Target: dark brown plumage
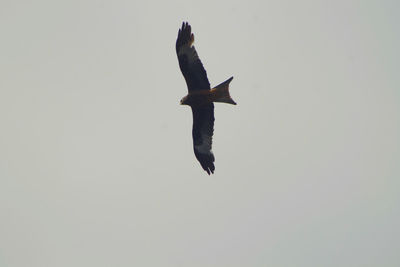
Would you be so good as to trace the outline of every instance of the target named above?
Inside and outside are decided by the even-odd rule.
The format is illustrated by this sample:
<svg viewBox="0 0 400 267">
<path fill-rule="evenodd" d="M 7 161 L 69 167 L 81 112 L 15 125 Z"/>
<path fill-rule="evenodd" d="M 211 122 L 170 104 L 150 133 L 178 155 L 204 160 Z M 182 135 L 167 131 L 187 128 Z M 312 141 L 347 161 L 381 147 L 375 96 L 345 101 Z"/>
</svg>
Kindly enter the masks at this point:
<svg viewBox="0 0 400 267">
<path fill-rule="evenodd" d="M 212 89 L 210 87 L 206 72 L 193 45 L 194 40 L 194 36 L 191 31 L 191 26 L 185 21 L 178 33 L 178 37 L 176 43 L 176 50 L 181 71 L 186 81 L 188 89 L 188 95 L 181 100 L 181 104 L 183 104 L 191 106 L 193 117 L 193 125 L 192 132 L 194 152 L 197 159 L 200 163 L 203 169 L 209 174 L 214 172 L 215 168 L 214 163 L 215 159 L 211 149 L 214 123 L 214 106 L 213 102 L 220 102 L 236 104 L 231 98 L 229 94 L 229 84 L 233 77 Z"/>
</svg>

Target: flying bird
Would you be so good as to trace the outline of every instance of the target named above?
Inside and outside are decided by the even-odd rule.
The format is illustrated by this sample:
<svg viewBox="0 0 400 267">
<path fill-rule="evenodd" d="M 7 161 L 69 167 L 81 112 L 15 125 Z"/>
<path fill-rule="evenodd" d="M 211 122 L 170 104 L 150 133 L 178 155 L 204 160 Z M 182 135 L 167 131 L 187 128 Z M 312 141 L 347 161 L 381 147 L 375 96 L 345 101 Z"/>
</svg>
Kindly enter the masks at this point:
<svg viewBox="0 0 400 267">
<path fill-rule="evenodd" d="M 214 164 L 215 158 L 212 151 L 212 138 L 214 129 L 214 106 L 213 102 L 218 102 L 236 105 L 229 93 L 229 83 L 232 81 L 233 77 L 211 89 L 206 72 L 193 45 L 194 40 L 194 36 L 191 31 L 191 27 L 187 22 L 183 22 L 181 29 L 179 29 L 176 45 L 176 50 L 180 68 L 183 75 L 186 81 L 188 93 L 180 102 L 181 105 L 189 105 L 192 111 L 193 119 L 192 133 L 194 153 L 201 166 L 209 175 L 214 172 L 215 168 Z"/>
</svg>

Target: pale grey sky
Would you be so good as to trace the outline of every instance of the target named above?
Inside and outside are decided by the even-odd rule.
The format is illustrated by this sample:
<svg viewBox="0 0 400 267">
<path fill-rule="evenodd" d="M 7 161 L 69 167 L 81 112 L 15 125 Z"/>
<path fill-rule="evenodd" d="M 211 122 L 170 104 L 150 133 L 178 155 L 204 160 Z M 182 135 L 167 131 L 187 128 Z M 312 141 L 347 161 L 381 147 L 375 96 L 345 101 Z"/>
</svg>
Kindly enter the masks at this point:
<svg viewBox="0 0 400 267">
<path fill-rule="evenodd" d="M 400 142 L 399 1 L 133 1 L 3 1 L 0 5 L 0 124 L 0 266 L 13 267 L 78 266 L 399 266 L 400 234 Z M 201 168 L 192 151 L 190 108 L 178 104 L 187 91 L 175 54 L 175 42 L 178 30 L 184 20 L 191 24 L 196 38 L 195 45 L 213 86 L 234 75 L 230 92 L 238 106 L 216 104 L 214 146 L 216 169 L 214 176 L 208 176 Z"/>
</svg>

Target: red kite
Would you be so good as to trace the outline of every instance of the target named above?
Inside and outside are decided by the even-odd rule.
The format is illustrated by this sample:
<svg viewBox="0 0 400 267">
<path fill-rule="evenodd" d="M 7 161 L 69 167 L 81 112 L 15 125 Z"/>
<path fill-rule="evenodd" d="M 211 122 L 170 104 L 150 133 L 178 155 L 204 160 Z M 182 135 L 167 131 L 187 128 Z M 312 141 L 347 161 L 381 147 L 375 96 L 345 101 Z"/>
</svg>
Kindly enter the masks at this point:
<svg viewBox="0 0 400 267">
<path fill-rule="evenodd" d="M 191 107 L 193 116 L 193 126 L 192 131 L 194 154 L 204 170 L 209 174 L 214 172 L 215 168 L 214 163 L 215 159 L 211 150 L 212 146 L 212 141 L 214 121 L 214 106 L 213 102 L 221 102 L 236 105 L 229 93 L 229 83 L 232 81 L 233 77 L 211 89 L 206 72 L 193 45 L 194 40 L 194 36 L 191 32 L 191 26 L 185 21 L 178 33 L 176 44 L 176 50 L 181 71 L 186 81 L 188 89 L 188 94 L 179 102 L 183 105 L 188 105 Z"/>
</svg>

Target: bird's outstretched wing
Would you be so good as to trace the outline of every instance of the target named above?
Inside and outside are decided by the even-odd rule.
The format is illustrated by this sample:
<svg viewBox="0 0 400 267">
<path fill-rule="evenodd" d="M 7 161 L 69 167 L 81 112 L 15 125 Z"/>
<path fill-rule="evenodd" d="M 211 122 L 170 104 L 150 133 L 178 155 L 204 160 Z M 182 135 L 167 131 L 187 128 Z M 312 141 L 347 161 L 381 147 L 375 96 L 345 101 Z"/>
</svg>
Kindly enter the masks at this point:
<svg viewBox="0 0 400 267">
<path fill-rule="evenodd" d="M 214 119 L 214 106 L 212 102 L 211 104 L 199 107 L 193 108 L 192 106 L 193 122 L 193 127 L 192 131 L 193 143 L 194 152 L 197 159 L 200 163 L 203 169 L 209 174 L 214 172 L 215 168 L 214 163 L 215 159 L 211 149 L 212 149 L 212 142 Z"/>
<path fill-rule="evenodd" d="M 191 26 L 187 22 L 183 22 L 182 27 L 178 33 L 178 37 L 176 43 L 176 50 L 181 71 L 186 81 L 189 92 L 193 91 L 198 90 L 210 89 L 210 84 L 208 80 L 206 72 L 199 58 L 194 46 L 192 45 L 194 41 L 194 36 L 191 30 Z"/>
</svg>

